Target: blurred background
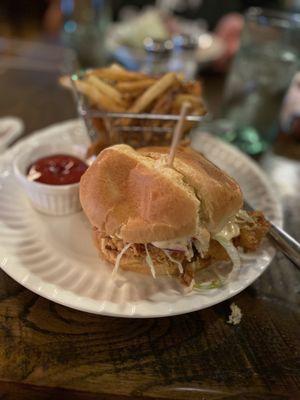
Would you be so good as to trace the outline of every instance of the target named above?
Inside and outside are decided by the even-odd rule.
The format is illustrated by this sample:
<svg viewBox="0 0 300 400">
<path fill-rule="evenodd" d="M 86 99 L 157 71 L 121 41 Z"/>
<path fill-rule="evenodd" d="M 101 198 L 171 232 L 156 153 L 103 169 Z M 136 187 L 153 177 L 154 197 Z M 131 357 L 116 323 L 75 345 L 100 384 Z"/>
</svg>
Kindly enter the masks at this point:
<svg viewBox="0 0 300 400">
<path fill-rule="evenodd" d="M 2 0 L 0 6 L 0 32 L 1 36 L 10 37 L 24 37 L 32 39 L 45 38 L 49 40 L 58 40 L 64 27 L 64 22 L 65 18 L 71 15 L 76 8 L 86 9 L 90 7 L 97 9 L 101 8 L 105 6 L 109 9 L 109 19 L 112 21 L 118 21 L 126 12 L 142 10 L 144 7 L 154 6 L 165 9 L 171 10 L 174 15 L 194 20 L 201 19 L 206 21 L 208 29 L 213 30 L 224 15 L 231 13 L 243 13 L 248 7 L 263 7 L 290 11 L 296 12 L 300 10 L 300 0 L 264 0 L 260 1 L 244 0 L 224 0 L 220 1 L 216 0 L 161 0 L 157 1 L 141 0 L 130 1 L 126 0 L 112 0 L 108 1 L 98 0 L 18 0 L 16 3 L 8 0 Z"/>
<path fill-rule="evenodd" d="M 31 70 L 26 81 L 30 82 L 29 91 L 34 85 L 41 90 L 43 78 L 36 71 L 57 71 L 61 74 L 73 72 L 81 68 L 102 66 L 115 61 L 129 69 L 158 74 L 171 70 L 182 71 L 187 79 L 200 79 L 203 86 L 203 94 L 209 113 L 201 128 L 207 130 L 234 144 L 247 153 L 253 156 L 262 154 L 272 145 L 276 151 L 287 152 L 292 158 L 299 158 L 298 150 L 300 138 L 300 77 L 299 72 L 300 48 L 300 0 L 266 0 L 262 1 L 240 0 L 159 0 L 155 1 L 95 0 L 26 0 L 14 1 L 2 0 L 0 4 L 0 71 L 17 70 Z M 59 110 L 57 114 L 67 118 L 70 113 Z M 7 111 L 7 102 L 2 101 L 3 112 Z M 44 109 L 46 122 L 48 111 Z"/>
</svg>

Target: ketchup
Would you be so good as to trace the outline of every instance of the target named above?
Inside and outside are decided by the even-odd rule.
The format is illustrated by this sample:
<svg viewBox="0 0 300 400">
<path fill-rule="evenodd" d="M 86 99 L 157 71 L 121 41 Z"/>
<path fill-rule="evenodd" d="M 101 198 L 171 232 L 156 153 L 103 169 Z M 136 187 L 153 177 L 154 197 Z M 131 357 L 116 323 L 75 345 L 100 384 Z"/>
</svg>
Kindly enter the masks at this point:
<svg viewBox="0 0 300 400">
<path fill-rule="evenodd" d="M 86 163 L 76 157 L 70 155 L 62 154 L 57 154 L 45 157 L 39 159 L 29 166 L 27 173 L 27 178 L 30 180 L 46 184 L 53 185 L 65 185 L 77 183 L 79 182 L 81 177 L 88 167 Z"/>
</svg>

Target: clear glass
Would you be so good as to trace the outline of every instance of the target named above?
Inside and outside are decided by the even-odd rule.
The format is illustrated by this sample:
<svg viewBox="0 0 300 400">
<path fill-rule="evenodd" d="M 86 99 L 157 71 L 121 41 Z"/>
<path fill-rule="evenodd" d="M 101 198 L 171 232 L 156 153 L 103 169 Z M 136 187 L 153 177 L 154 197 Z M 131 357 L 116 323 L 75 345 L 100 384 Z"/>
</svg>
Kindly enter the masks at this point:
<svg viewBox="0 0 300 400">
<path fill-rule="evenodd" d="M 62 38 L 65 45 L 73 49 L 77 54 L 80 64 L 84 67 L 100 66 L 106 63 L 107 56 L 105 48 L 105 42 L 106 32 L 111 20 L 110 4 L 108 0 L 61 0 L 61 9 L 64 20 L 62 32 Z"/>
<path fill-rule="evenodd" d="M 250 154 L 262 153 L 275 138 L 279 131 L 278 118 L 284 95 L 293 77 L 299 68 L 300 50 L 300 14 L 294 14 L 251 8 L 246 14 L 246 21 L 244 30 L 242 35 L 240 49 L 234 60 L 225 88 L 224 100 L 222 110 L 222 118 L 231 122 L 230 135 L 226 135 L 225 139 L 233 142 L 246 152 Z"/>
<path fill-rule="evenodd" d="M 140 64 L 140 70 L 148 74 L 161 74 L 170 71 L 182 73 L 187 80 L 191 80 L 195 79 L 196 71 L 197 68 L 196 51 L 195 49 L 182 49 L 178 47 L 173 49 L 172 51 L 164 55 L 151 53 L 147 54 Z"/>
</svg>

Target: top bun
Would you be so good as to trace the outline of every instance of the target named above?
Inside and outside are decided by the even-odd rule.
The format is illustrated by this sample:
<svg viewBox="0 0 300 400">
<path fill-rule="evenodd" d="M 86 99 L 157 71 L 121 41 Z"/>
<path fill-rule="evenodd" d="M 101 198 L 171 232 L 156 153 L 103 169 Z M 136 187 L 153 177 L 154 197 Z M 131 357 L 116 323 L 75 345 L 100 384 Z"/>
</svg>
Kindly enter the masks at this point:
<svg viewBox="0 0 300 400">
<path fill-rule="evenodd" d="M 166 158 L 169 149 L 164 147 L 143 148 L 137 151 L 126 145 L 115 145 L 102 151 L 94 162 L 83 175 L 80 182 L 80 199 L 84 211 L 93 226 L 105 235 L 118 237 L 129 243 L 147 243 L 158 241 L 172 240 L 177 238 L 194 236 L 198 234 L 200 228 L 205 228 L 211 233 L 217 233 L 242 206 L 243 201 L 240 187 L 235 181 L 200 154 L 192 150 L 178 149 L 172 168 L 166 166 Z"/>
</svg>

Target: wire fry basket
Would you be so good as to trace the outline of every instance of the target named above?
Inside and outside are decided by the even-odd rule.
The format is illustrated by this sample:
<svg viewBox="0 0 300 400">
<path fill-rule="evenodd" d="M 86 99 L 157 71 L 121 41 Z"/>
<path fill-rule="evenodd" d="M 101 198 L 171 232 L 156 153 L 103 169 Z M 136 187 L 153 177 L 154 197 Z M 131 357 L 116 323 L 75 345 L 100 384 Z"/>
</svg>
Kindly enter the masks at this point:
<svg viewBox="0 0 300 400">
<path fill-rule="evenodd" d="M 80 75 L 74 74 L 71 78 L 71 83 L 73 92 L 77 106 L 78 114 L 83 120 L 87 129 L 87 132 L 92 144 L 100 141 L 109 142 L 110 144 L 125 143 L 137 148 L 146 146 L 169 145 L 171 141 L 173 130 L 180 117 L 175 114 L 162 114 L 147 112 L 142 113 L 122 112 L 110 112 L 96 108 L 91 107 L 86 100 L 85 96 L 79 92 L 74 81 L 80 79 Z M 204 115 L 187 115 L 185 119 L 186 122 L 185 137 L 186 142 L 186 136 L 190 130 L 203 120 Z"/>
</svg>

